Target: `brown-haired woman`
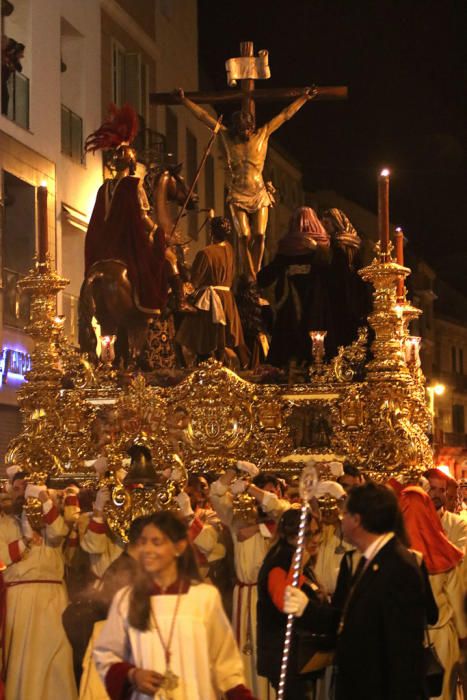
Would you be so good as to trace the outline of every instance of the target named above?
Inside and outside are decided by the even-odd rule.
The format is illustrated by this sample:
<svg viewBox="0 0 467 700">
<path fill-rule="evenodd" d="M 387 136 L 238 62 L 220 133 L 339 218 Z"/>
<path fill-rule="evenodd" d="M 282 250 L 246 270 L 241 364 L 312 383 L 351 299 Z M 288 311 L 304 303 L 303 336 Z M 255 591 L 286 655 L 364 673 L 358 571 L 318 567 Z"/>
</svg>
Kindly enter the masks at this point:
<svg viewBox="0 0 467 700">
<path fill-rule="evenodd" d="M 168 511 L 162 511 L 146 517 L 140 540 L 141 573 L 133 587 L 123 589 L 114 598 L 107 621 L 95 647 L 94 656 L 97 668 L 106 685 L 111 700 L 142 700 L 149 695 L 157 699 L 184 700 L 214 700 L 223 692 L 228 700 L 251 700 L 252 694 L 245 688 L 242 663 L 229 623 L 223 611 L 219 594 L 213 586 L 201 583 L 193 552 L 187 538 L 187 528 L 180 518 Z"/>
<path fill-rule="evenodd" d="M 318 553 L 321 525 L 315 513 L 309 516 L 305 533 L 305 551 L 303 573 L 299 579 L 299 588 L 291 589 L 293 559 L 298 537 L 301 509 L 293 507 L 282 514 L 277 530 L 276 539 L 266 556 L 258 577 L 257 640 L 258 673 L 267 677 L 274 689 L 278 689 L 287 618 L 287 613 L 292 613 L 296 616 L 292 637 L 292 643 L 285 687 L 285 700 L 304 700 L 309 697 L 317 697 L 316 681 L 324 674 L 320 672 L 306 672 L 304 658 L 310 651 L 310 656 L 319 649 L 311 650 L 306 636 L 309 631 L 317 634 L 322 642 L 332 646 L 340 614 L 328 604 L 313 571 L 313 567 Z"/>
</svg>

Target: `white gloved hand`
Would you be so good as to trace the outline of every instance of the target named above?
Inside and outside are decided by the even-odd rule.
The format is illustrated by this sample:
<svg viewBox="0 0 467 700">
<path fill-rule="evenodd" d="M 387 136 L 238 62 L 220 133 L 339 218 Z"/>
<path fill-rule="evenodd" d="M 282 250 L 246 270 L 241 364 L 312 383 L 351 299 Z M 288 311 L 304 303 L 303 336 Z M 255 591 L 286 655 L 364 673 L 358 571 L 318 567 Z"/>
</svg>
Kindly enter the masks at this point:
<svg viewBox="0 0 467 700">
<path fill-rule="evenodd" d="M 338 501 L 346 497 L 346 493 L 344 489 L 338 482 L 327 480 L 318 482 L 315 494 L 316 498 L 320 498 L 324 496 L 328 495 L 332 497 Z"/>
<path fill-rule="evenodd" d="M 41 493 L 47 492 L 47 488 L 44 484 L 39 485 L 30 483 L 28 483 L 25 490 L 25 498 L 39 498 Z"/>
<path fill-rule="evenodd" d="M 236 465 L 239 470 L 247 473 L 253 478 L 259 474 L 260 472 L 259 468 L 253 463 L 246 461 L 237 461 Z"/>
<path fill-rule="evenodd" d="M 94 504 L 94 509 L 99 512 L 103 512 L 105 505 L 109 502 L 110 498 L 110 493 L 108 487 L 102 487 L 97 491 L 96 498 Z"/>
<path fill-rule="evenodd" d="M 72 496 L 78 496 L 78 495 L 80 491 L 79 487 L 75 485 L 71 485 L 67 487 L 66 487 L 64 491 L 64 495 L 65 497 Z"/>
<path fill-rule="evenodd" d="M 31 540 L 33 536 L 33 530 L 31 526 L 28 518 L 25 511 L 23 509 L 21 516 L 21 528 L 24 539 Z"/>
<path fill-rule="evenodd" d="M 337 461 L 332 461 L 328 463 L 329 468 L 334 479 L 337 479 L 344 475 L 343 465 L 341 462 Z"/>
<path fill-rule="evenodd" d="M 128 473 L 127 469 L 121 468 L 117 470 L 116 475 L 118 480 L 123 483 L 124 480 Z"/>
<path fill-rule="evenodd" d="M 230 485 L 230 489 L 232 494 L 234 495 L 238 495 L 242 493 L 247 489 L 249 485 L 248 482 L 242 479 L 237 479 Z"/>
<path fill-rule="evenodd" d="M 10 465 L 5 469 L 8 478 L 10 482 L 11 482 L 16 474 L 22 471 L 23 471 L 20 465 Z"/>
<path fill-rule="evenodd" d="M 107 463 L 107 458 L 103 456 L 99 456 L 95 461 L 93 465 L 95 472 L 100 476 L 102 476 L 107 471 L 108 461 Z"/>
<path fill-rule="evenodd" d="M 179 482 L 183 479 L 184 475 L 183 469 L 180 467 L 175 467 L 171 470 L 170 477 L 171 481 Z"/>
<path fill-rule="evenodd" d="M 218 515 L 215 511 L 205 511 L 204 521 L 208 524 L 211 525 L 216 528 L 221 528 L 222 524 Z"/>
<path fill-rule="evenodd" d="M 287 614 L 292 614 L 296 617 L 301 617 L 303 614 L 309 602 L 309 598 L 303 591 L 297 588 L 290 586 L 287 586 L 285 591 L 283 611 Z"/>
<path fill-rule="evenodd" d="M 181 514 L 184 518 L 188 518 L 193 517 L 194 513 L 192 509 L 190 500 L 189 496 L 186 492 L 182 491 L 175 498 L 180 508 Z"/>
</svg>

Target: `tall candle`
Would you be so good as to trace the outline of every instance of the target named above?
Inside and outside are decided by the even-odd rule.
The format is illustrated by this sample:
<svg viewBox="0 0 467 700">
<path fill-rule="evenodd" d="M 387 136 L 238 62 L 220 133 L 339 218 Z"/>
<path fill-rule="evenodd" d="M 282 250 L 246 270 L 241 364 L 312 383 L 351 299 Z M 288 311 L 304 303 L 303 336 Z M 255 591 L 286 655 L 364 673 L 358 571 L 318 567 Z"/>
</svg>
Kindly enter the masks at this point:
<svg viewBox="0 0 467 700">
<path fill-rule="evenodd" d="M 404 236 L 403 232 L 401 228 L 396 228 L 395 235 L 394 233 L 396 256 L 396 260 L 397 264 L 404 266 Z"/>
<path fill-rule="evenodd" d="M 46 258 L 48 251 L 48 229 L 47 200 L 48 192 L 46 184 L 41 184 L 37 189 L 37 203 L 38 225 L 38 260 L 40 264 L 46 262 Z"/>
<path fill-rule="evenodd" d="M 396 261 L 398 265 L 404 266 L 404 237 L 403 232 L 401 228 L 396 228 L 394 236 L 395 241 Z M 404 295 L 404 281 L 401 277 L 397 281 L 397 297 L 398 301 L 402 300 Z"/>
<path fill-rule="evenodd" d="M 379 230 L 380 250 L 382 254 L 388 254 L 389 238 L 389 170 L 385 169 L 381 171 L 378 180 L 378 218 Z"/>
</svg>

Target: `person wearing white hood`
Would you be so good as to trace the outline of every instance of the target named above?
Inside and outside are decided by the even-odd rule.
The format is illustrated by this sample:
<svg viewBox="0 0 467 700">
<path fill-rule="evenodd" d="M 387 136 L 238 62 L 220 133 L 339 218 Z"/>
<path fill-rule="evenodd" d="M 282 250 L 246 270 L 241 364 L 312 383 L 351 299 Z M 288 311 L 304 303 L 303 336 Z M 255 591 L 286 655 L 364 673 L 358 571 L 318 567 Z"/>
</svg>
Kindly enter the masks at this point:
<svg viewBox="0 0 467 700">
<path fill-rule="evenodd" d="M 63 541 L 68 531 L 63 518 L 52 501 L 45 485 L 25 484 L 26 474 L 17 470 L 12 479 L 13 508 L 16 515 L 3 515 L 0 524 L 0 558 L 6 566 L 4 573 L 4 588 L 1 602 L 4 619 L 3 658 L 3 676 L 6 680 L 6 700 L 20 700 L 28 698 L 43 700 L 59 697 L 75 700 L 77 692 L 73 675 L 72 652 L 62 625 L 61 617 L 67 603 L 67 595 L 64 579 Z M 30 497 L 41 502 L 41 519 L 32 527 L 23 505 Z"/>
<path fill-rule="evenodd" d="M 353 549 L 344 542 L 341 530 L 340 521 L 341 512 L 346 493 L 343 487 L 335 481 L 319 481 L 316 495 L 320 509 L 322 528 L 322 537 L 314 570 L 317 577 L 328 599 L 333 595 L 336 585 L 341 562 L 345 552 Z"/>
<path fill-rule="evenodd" d="M 210 500 L 222 523 L 230 529 L 234 547 L 234 566 L 237 580 L 233 595 L 233 610 L 232 623 L 237 642 L 239 646 L 245 671 L 247 684 L 260 700 L 266 700 L 272 693 L 267 679 L 257 675 L 256 636 L 258 574 L 270 544 L 273 527 L 283 511 L 291 506 L 289 502 L 282 499 L 275 493 L 257 487 L 249 481 L 260 474 L 259 470 L 253 463 L 238 460 L 236 469 L 247 478 L 239 477 L 234 469 L 229 469 L 216 481 L 210 485 Z M 235 496 L 245 492 L 254 497 L 257 503 L 270 520 L 262 523 L 257 514 L 252 514 L 248 521 L 238 518 L 234 511 Z"/>
<path fill-rule="evenodd" d="M 108 487 L 102 487 L 98 489 L 94 503 L 93 512 L 87 516 L 88 521 L 86 526 L 80 537 L 80 545 L 82 549 L 90 555 L 91 568 L 99 583 L 105 572 L 115 559 L 121 555 L 123 551 L 123 545 L 112 538 L 107 527 L 104 516 L 104 509 L 106 504 L 110 499 L 110 493 Z M 107 469 L 107 461 L 105 457 L 99 457 L 94 463 L 94 469 L 99 477 L 103 476 Z"/>
</svg>

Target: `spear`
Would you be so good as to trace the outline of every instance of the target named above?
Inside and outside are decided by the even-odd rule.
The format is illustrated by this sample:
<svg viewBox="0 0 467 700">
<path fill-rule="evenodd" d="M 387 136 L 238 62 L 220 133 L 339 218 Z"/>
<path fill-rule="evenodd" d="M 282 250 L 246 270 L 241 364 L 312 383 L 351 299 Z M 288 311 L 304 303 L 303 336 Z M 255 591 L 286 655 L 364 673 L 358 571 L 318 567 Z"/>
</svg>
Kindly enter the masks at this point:
<svg viewBox="0 0 467 700">
<path fill-rule="evenodd" d="M 309 507 L 309 501 L 315 494 L 318 477 L 313 461 L 309 461 L 303 470 L 300 479 L 299 490 L 302 503 L 301 510 L 296 548 L 293 559 L 292 578 L 292 587 L 298 587 L 299 579 L 302 567 L 306 524 Z M 294 614 L 287 614 L 287 620 L 278 687 L 277 700 L 283 700 L 286 684 L 287 670 L 291 643 L 294 619 Z"/>
<path fill-rule="evenodd" d="M 213 144 L 222 124 L 223 116 L 222 114 L 217 121 L 215 126 L 212 131 L 211 136 L 205 149 L 204 153 L 185 200 L 179 212 L 170 235 L 169 240 L 171 240 L 176 230 L 178 224 L 184 213 L 196 186 L 199 176 L 209 154 Z"/>
</svg>

